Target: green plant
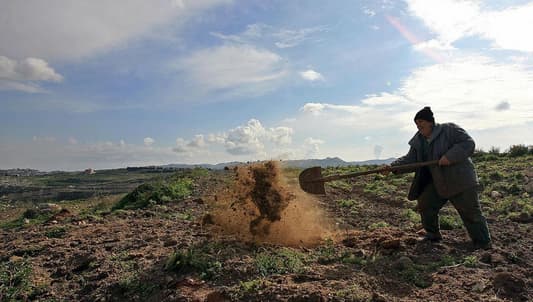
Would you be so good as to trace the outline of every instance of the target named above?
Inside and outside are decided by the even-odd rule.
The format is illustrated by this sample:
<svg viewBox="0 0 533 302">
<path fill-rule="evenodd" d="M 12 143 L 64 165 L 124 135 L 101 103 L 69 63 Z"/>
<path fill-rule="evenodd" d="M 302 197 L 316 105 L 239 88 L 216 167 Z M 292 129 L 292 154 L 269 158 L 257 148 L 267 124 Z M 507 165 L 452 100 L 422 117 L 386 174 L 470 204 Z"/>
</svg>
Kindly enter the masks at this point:
<svg viewBox="0 0 533 302">
<path fill-rule="evenodd" d="M 164 181 L 153 183 L 147 183 L 139 186 L 113 206 L 112 210 L 123 209 L 133 209 L 144 208 L 152 203 L 160 204 L 174 200 L 180 200 L 191 194 L 193 181 L 188 178 L 179 178 L 171 181 Z"/>
<path fill-rule="evenodd" d="M 463 264 L 467 267 L 476 267 L 478 264 L 478 260 L 476 256 L 475 255 L 472 255 L 464 257 Z"/>
<path fill-rule="evenodd" d="M 264 279 L 260 278 L 259 279 L 255 279 L 247 281 L 240 281 L 239 283 L 239 287 L 242 292 L 248 293 L 255 292 L 262 288 L 265 284 L 266 282 Z"/>
<path fill-rule="evenodd" d="M 526 155 L 529 153 L 529 150 L 527 146 L 525 145 L 520 144 L 518 145 L 514 145 L 510 146 L 508 153 L 508 156 L 512 157 L 516 157 Z"/>
<path fill-rule="evenodd" d="M 383 221 L 381 221 L 379 222 L 373 223 L 370 225 L 368 227 L 369 230 L 375 230 L 381 228 L 385 228 L 390 226 L 387 222 Z"/>
<path fill-rule="evenodd" d="M 32 292 L 32 286 L 30 278 L 32 272 L 31 263 L 26 259 L 18 261 L 11 261 L 0 263 L 0 301 L 27 301 Z"/>
<path fill-rule="evenodd" d="M 419 214 L 413 210 L 411 209 L 405 209 L 403 212 L 403 216 L 407 219 L 412 223 L 414 224 L 418 224 L 421 222 L 421 218 Z"/>
<path fill-rule="evenodd" d="M 339 299 L 343 301 L 348 301 L 361 302 L 372 301 L 372 297 L 369 292 L 367 292 L 360 287 L 359 285 L 354 283 L 354 284 L 342 289 L 335 292 L 334 295 L 337 299 Z"/>
<path fill-rule="evenodd" d="M 61 227 L 56 227 L 52 228 L 45 232 L 45 236 L 49 238 L 60 238 L 64 237 L 67 231 L 68 230 L 64 227 L 60 226 Z"/>
<path fill-rule="evenodd" d="M 360 256 L 350 253 L 344 253 L 342 256 L 342 263 L 348 264 L 352 264 L 363 265 L 363 266 L 367 264 L 367 260 Z"/>
<path fill-rule="evenodd" d="M 25 210 L 22 215 L 18 218 L 14 220 L 2 223 L 0 226 L 5 229 L 9 229 L 21 227 L 25 226 L 29 226 L 43 223 L 49 220 L 56 212 L 54 211 L 41 211 L 37 209 L 32 208 Z"/>
<path fill-rule="evenodd" d="M 355 205 L 356 203 L 356 201 L 352 199 L 341 199 L 337 201 L 340 207 L 345 207 L 349 208 Z"/>
<path fill-rule="evenodd" d="M 446 230 L 458 229 L 462 227 L 462 223 L 461 218 L 457 215 L 441 215 L 439 219 L 441 229 Z"/>
<path fill-rule="evenodd" d="M 207 251 L 199 247 L 191 247 L 191 248 L 179 250 L 172 254 L 167 260 L 165 267 L 166 270 L 177 272 L 179 274 L 194 272 L 198 273 L 202 279 L 212 279 L 219 273 L 222 268 L 222 263 Z"/>
<path fill-rule="evenodd" d="M 418 287 L 423 288 L 430 287 L 431 283 L 427 276 L 426 269 L 423 265 L 413 264 L 403 270 L 399 272 L 401 278 L 406 281 Z"/>
<path fill-rule="evenodd" d="M 324 264 L 332 263 L 338 260 L 339 256 L 332 240 L 328 239 L 329 240 L 326 240 L 325 244 L 318 247 L 316 252 L 317 260 L 319 263 Z"/>
<path fill-rule="evenodd" d="M 276 251 L 264 251 L 256 255 L 254 261 L 256 268 L 260 275 L 265 276 L 273 274 L 296 273 L 301 273 L 305 271 L 304 261 L 304 255 L 289 248 L 282 248 Z"/>
</svg>

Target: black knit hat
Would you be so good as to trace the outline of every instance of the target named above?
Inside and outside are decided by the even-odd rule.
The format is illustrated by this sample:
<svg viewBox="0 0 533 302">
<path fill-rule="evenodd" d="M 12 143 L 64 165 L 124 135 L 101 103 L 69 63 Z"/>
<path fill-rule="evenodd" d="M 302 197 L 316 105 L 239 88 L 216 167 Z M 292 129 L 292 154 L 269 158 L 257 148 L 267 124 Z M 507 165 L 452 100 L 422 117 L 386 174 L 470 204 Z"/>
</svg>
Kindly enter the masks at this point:
<svg viewBox="0 0 533 302">
<path fill-rule="evenodd" d="M 417 113 L 414 118 L 415 122 L 418 119 L 420 119 L 431 122 L 434 124 L 435 122 L 433 114 L 430 107 L 428 106 L 426 106 L 418 112 Z"/>
</svg>

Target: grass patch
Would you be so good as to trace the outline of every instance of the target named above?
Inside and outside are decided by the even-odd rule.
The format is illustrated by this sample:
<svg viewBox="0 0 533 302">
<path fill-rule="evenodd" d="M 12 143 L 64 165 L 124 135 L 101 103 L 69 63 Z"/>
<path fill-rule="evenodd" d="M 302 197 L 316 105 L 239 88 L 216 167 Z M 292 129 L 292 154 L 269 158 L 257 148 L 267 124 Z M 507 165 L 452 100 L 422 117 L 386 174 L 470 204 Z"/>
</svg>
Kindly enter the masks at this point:
<svg viewBox="0 0 533 302">
<path fill-rule="evenodd" d="M 370 225 L 368 227 L 369 230 L 374 230 L 382 228 L 385 228 L 390 226 L 387 222 L 383 221 L 381 221 L 379 222 L 373 223 Z"/>
<path fill-rule="evenodd" d="M 195 247 L 191 247 L 187 249 L 182 249 L 175 252 L 168 258 L 165 266 L 165 270 L 177 272 L 178 274 L 195 273 L 199 274 L 201 279 L 213 279 L 222 270 L 222 263 L 215 257 L 216 253 L 209 251 L 209 247 L 203 247 L 197 246 Z"/>
<path fill-rule="evenodd" d="M 0 301 L 28 301 L 33 291 L 30 277 L 32 272 L 31 263 L 26 259 L 18 261 L 11 261 L 0 263 Z"/>
<path fill-rule="evenodd" d="M 439 218 L 440 228 L 444 230 L 449 230 L 458 229 L 462 227 L 463 225 L 461 218 L 457 215 L 441 215 Z"/>
<path fill-rule="evenodd" d="M 405 209 L 402 214 L 402 216 L 406 218 L 409 222 L 413 224 L 417 224 L 421 223 L 421 218 L 419 214 L 420 213 L 418 213 L 412 209 L 408 208 L 410 209 Z"/>
<path fill-rule="evenodd" d="M 335 298 L 340 300 L 343 301 L 355 301 L 359 302 L 368 301 L 372 301 L 372 295 L 368 292 L 363 289 L 357 284 L 353 284 L 347 287 L 337 291 L 334 294 Z"/>
<path fill-rule="evenodd" d="M 175 179 L 143 184 L 138 187 L 119 201 L 118 203 L 113 206 L 112 210 L 123 209 L 136 209 L 148 207 L 151 203 L 160 204 L 166 203 L 172 201 L 181 200 L 191 194 L 193 182 L 191 178 L 179 178 Z"/>
<path fill-rule="evenodd" d="M 53 215 L 57 213 L 57 211 L 44 211 L 34 208 L 29 208 L 24 211 L 20 217 L 14 220 L 2 223 L 0 227 L 4 229 L 10 229 L 17 228 L 39 224 L 41 224 L 49 220 Z"/>
<path fill-rule="evenodd" d="M 282 248 L 275 251 L 264 251 L 256 254 L 254 261 L 257 270 L 260 275 L 265 277 L 273 274 L 302 273 L 306 271 L 304 263 L 305 255 L 290 248 Z"/>
<path fill-rule="evenodd" d="M 54 227 L 50 229 L 45 232 L 45 236 L 49 238 L 62 238 L 66 235 L 67 231 L 66 227 L 60 226 L 58 227 Z"/>
</svg>

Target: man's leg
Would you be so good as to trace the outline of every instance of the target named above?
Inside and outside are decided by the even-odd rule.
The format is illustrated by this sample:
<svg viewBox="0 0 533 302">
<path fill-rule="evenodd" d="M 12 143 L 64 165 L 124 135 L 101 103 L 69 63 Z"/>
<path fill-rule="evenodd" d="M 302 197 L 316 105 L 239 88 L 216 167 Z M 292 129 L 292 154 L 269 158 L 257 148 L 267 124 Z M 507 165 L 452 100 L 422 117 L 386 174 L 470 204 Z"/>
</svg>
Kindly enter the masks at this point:
<svg viewBox="0 0 533 302">
<path fill-rule="evenodd" d="M 447 200 L 440 197 L 437 193 L 432 182 L 426 186 L 421 194 L 418 199 L 417 209 L 421 216 L 421 221 L 424 228 L 426 232 L 426 239 L 438 241 L 442 238 L 440 232 L 438 216 L 439 211 L 443 207 Z"/>
<path fill-rule="evenodd" d="M 490 247 L 491 239 L 490 234 L 486 220 L 481 211 L 477 189 L 474 187 L 450 198 L 450 200 L 460 215 L 469 235 L 473 242 L 475 247 L 487 248 Z"/>
</svg>

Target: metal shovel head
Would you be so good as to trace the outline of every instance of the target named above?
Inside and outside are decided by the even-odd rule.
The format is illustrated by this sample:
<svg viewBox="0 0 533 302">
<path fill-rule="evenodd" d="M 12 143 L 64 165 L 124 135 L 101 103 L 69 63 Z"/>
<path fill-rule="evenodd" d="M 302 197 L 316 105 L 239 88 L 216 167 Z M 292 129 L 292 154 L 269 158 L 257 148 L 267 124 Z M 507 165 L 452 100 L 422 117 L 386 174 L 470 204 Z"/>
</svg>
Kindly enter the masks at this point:
<svg viewBox="0 0 533 302">
<path fill-rule="evenodd" d="M 306 192 L 313 194 L 325 194 L 324 181 L 322 180 L 321 167 L 313 167 L 304 170 L 300 173 L 299 178 L 299 183 L 301 188 Z"/>
</svg>

